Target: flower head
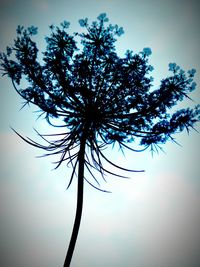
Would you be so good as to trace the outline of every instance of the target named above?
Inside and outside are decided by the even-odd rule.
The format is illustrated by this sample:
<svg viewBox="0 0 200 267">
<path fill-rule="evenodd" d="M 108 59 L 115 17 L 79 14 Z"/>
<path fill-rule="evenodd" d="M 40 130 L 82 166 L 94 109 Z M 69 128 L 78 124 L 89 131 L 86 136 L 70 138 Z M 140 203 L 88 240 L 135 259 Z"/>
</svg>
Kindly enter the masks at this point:
<svg viewBox="0 0 200 267">
<path fill-rule="evenodd" d="M 148 48 L 144 48 L 142 52 L 143 55 L 146 56 L 150 56 L 152 53 L 151 49 L 147 47 Z"/>
<path fill-rule="evenodd" d="M 65 130 L 57 135 L 39 135 L 46 141 L 46 145 L 39 144 L 30 139 L 25 139 L 29 143 L 47 151 L 47 155 L 61 155 L 56 167 L 65 162 L 73 166 L 70 184 L 76 172 L 77 164 L 79 160 L 78 151 L 84 138 L 87 148 L 85 152 L 85 166 L 93 179 L 99 185 L 94 173 L 99 171 L 104 179 L 106 173 L 116 176 L 124 177 L 123 175 L 105 168 L 102 163 L 106 161 L 117 169 L 129 171 L 125 168 L 117 165 L 105 156 L 104 149 L 111 144 L 117 144 L 121 150 L 125 148 L 135 151 L 142 151 L 149 148 L 154 151 L 168 140 L 173 140 L 172 135 L 186 128 L 192 127 L 197 120 L 199 109 L 194 110 L 183 110 L 171 115 L 171 108 L 184 98 L 197 85 L 193 82 L 194 70 L 188 71 L 188 76 L 174 63 L 169 63 L 169 70 L 173 71 L 173 75 L 162 80 L 159 89 L 151 90 L 153 78 L 148 75 L 154 68 L 148 64 L 148 56 L 152 53 L 150 48 L 144 48 L 141 53 L 135 54 L 128 49 L 124 57 L 120 58 L 115 51 L 116 37 L 123 33 L 123 28 L 111 25 L 106 26 L 107 18 L 105 13 L 99 15 L 98 20 L 89 25 L 87 18 L 79 20 L 80 26 L 85 27 L 87 32 L 71 35 L 66 31 L 69 26 L 69 22 L 62 22 L 61 28 L 52 26 L 50 36 L 46 38 L 47 44 L 43 59 L 43 66 L 37 60 L 37 47 L 31 36 L 36 33 L 36 28 L 23 29 L 20 25 L 17 30 L 18 36 L 13 49 L 7 49 L 7 54 L 1 54 L 1 65 L 4 71 L 12 80 L 16 90 L 27 103 L 31 103 L 39 107 L 49 124 L 54 126 L 54 120 L 61 117 L 63 123 L 59 126 Z M 17 88 L 22 83 L 25 76 L 29 84 L 27 88 Z M 80 38 L 83 49 L 78 51 L 76 38 Z M 10 60 L 9 57 L 12 51 L 15 52 L 16 60 Z M 127 144 L 135 143 L 136 147 Z M 137 146 L 143 146 L 140 150 Z M 85 177 L 90 184 L 92 183 Z"/>
<path fill-rule="evenodd" d="M 71 23 L 67 21 L 63 21 L 61 24 L 61 26 L 65 29 L 69 28 L 70 24 Z"/>
<path fill-rule="evenodd" d="M 80 18 L 79 23 L 81 27 L 86 27 L 88 24 L 88 19 L 86 18 L 85 19 L 81 19 Z"/>
<path fill-rule="evenodd" d="M 191 76 L 189 77 L 194 77 L 194 76 L 196 72 L 196 70 L 194 69 L 192 69 L 188 71 L 188 74 Z"/>
<path fill-rule="evenodd" d="M 179 69 L 180 71 L 180 67 L 175 63 L 169 63 L 169 71 L 173 71 L 175 74 Z"/>
<path fill-rule="evenodd" d="M 107 17 L 106 13 L 101 13 L 97 18 L 98 20 L 104 22 L 108 22 L 109 20 Z"/>
</svg>

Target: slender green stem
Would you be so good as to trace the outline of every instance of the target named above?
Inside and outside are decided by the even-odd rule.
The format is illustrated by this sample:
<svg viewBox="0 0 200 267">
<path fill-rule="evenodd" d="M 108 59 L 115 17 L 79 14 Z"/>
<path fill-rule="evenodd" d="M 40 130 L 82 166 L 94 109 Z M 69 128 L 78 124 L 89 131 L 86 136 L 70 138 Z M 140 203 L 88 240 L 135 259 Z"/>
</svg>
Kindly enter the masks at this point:
<svg viewBox="0 0 200 267">
<path fill-rule="evenodd" d="M 81 141 L 79 153 L 78 158 L 79 165 L 78 174 L 78 179 L 77 198 L 77 203 L 75 219 L 73 229 L 71 238 L 67 253 L 63 267 L 69 267 L 70 265 L 76 242 L 79 230 L 82 213 L 83 203 L 83 198 L 84 178 L 84 159 L 85 151 L 86 139 L 83 134 L 83 137 Z"/>
</svg>

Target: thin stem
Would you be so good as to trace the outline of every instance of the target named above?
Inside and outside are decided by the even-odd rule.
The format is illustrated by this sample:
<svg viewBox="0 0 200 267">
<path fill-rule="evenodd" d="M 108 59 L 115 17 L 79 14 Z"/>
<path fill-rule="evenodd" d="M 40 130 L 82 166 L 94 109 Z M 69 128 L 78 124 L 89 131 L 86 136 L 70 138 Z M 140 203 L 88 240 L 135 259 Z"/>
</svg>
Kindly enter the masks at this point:
<svg viewBox="0 0 200 267">
<path fill-rule="evenodd" d="M 84 166 L 85 160 L 84 158 L 85 152 L 86 138 L 84 133 L 83 136 L 81 140 L 79 153 L 78 156 L 79 169 L 78 170 L 78 178 L 77 197 L 77 203 L 75 219 L 72 233 L 70 242 L 65 260 L 64 265 L 63 267 L 69 267 L 70 265 L 76 242 L 79 230 L 82 213 L 83 201 L 83 197 L 84 177 Z"/>
</svg>

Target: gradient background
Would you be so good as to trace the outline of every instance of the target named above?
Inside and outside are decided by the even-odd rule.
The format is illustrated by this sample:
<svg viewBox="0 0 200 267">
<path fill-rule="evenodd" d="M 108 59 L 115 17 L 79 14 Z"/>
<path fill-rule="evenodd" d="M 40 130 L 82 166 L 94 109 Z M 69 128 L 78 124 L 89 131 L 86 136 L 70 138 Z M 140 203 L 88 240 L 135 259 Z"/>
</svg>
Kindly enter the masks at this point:
<svg viewBox="0 0 200 267">
<path fill-rule="evenodd" d="M 200 267 L 200 153 L 199 149 L 200 135 L 193 131 L 188 138 L 186 132 L 176 137 L 182 147 L 170 143 L 165 146 L 165 153 L 155 154 L 153 158 L 149 152 L 140 154 L 126 153 L 126 158 L 114 150 L 108 150 L 113 160 L 131 168 L 146 169 L 145 174 L 132 174 L 132 179 L 126 180 L 108 177 L 106 184 L 102 184 L 102 188 L 112 190 L 112 194 L 101 193 L 86 185 L 83 215 L 77 244 L 71 266 L 78 267 Z M 36 121 L 37 115 L 31 112 L 35 110 L 26 108 L 19 112 L 22 102 L 11 86 L 11 82 L 5 78 L 0 79 L 0 151 L 1 155 L 0 166 L 0 267 L 62 267 L 73 224 L 76 201 L 76 180 L 66 192 L 69 170 L 64 166 L 54 172 L 51 158 L 36 159 L 42 153 L 20 140 L 10 129 L 10 125 L 26 136 L 37 139 L 33 127 L 44 133 L 50 131 L 44 120 Z M 77 0 L 6 0 L 0 2 L 0 51 L 4 50 L 6 46 L 12 44 L 17 25 L 34 25 L 40 28 L 36 39 L 40 48 L 44 48 L 44 35 L 49 34 L 48 27 L 53 23 L 58 24 L 64 20 L 71 21 L 71 32 L 80 30 L 78 19 L 88 17 L 90 21 L 105 11 L 108 15 L 111 23 L 123 26 L 125 33 L 117 43 L 117 51 L 122 56 L 127 48 L 139 53 L 144 47 L 151 47 L 153 52 L 149 62 L 154 66 L 155 88 L 160 80 L 168 75 L 168 63 L 175 62 L 185 70 L 197 68 L 196 83 L 200 86 L 200 27 L 199 22 L 200 6 L 199 1 L 169 0 L 87 0 L 83 1 Z M 200 89 L 192 94 L 193 99 L 199 103 Z"/>
</svg>

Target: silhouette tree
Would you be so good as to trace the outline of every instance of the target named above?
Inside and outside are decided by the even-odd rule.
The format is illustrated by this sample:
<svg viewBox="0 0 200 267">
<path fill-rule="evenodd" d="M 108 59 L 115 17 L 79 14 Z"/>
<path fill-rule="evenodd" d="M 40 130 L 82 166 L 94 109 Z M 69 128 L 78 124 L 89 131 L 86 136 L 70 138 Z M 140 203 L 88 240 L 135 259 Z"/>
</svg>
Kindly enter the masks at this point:
<svg viewBox="0 0 200 267">
<path fill-rule="evenodd" d="M 125 176 L 105 168 L 103 161 L 111 164 L 113 168 L 125 171 L 137 171 L 127 169 L 116 164 L 105 156 L 103 149 L 112 144 L 118 144 L 120 149 L 129 149 L 133 151 L 143 151 L 149 148 L 152 152 L 157 150 L 168 141 L 175 141 L 174 134 L 181 132 L 185 129 L 189 132 L 200 119 L 200 106 L 198 105 L 193 108 L 179 109 L 172 109 L 182 100 L 189 98 L 188 94 L 195 89 L 196 84 L 193 80 L 195 70 L 184 71 L 174 63 L 169 64 L 170 76 L 162 80 L 159 87 L 155 89 L 152 84 L 153 79 L 150 75 L 154 68 L 147 62 L 152 49 L 145 47 L 141 53 L 134 53 L 128 49 L 123 58 L 117 55 L 115 48 L 115 42 L 117 37 L 123 34 L 123 28 L 116 25 L 105 25 L 109 21 L 105 13 L 98 15 L 98 19 L 89 25 L 87 18 L 79 20 L 80 26 L 85 29 L 80 33 L 68 34 L 69 22 L 65 21 L 58 26 L 50 25 L 50 36 L 46 38 L 47 45 L 42 59 L 38 60 L 38 49 L 33 39 L 33 35 L 37 34 L 37 28 L 33 27 L 25 28 L 18 25 L 17 36 L 12 47 L 7 47 L 7 51 L 0 56 L 2 74 L 8 76 L 17 92 L 25 101 L 24 105 L 33 104 L 37 106 L 50 125 L 65 128 L 60 134 L 38 135 L 46 142 L 45 146 L 29 138 L 25 138 L 15 131 L 26 142 L 38 148 L 45 150 L 47 155 L 60 155 L 56 168 L 65 162 L 73 167 L 68 188 L 76 174 L 78 176 L 77 203 L 75 219 L 72 235 L 64 265 L 66 267 L 70 265 L 79 229 L 83 203 L 83 187 L 85 181 L 98 190 L 105 191 L 100 188 L 100 184 L 96 177 L 95 173 L 99 172 L 104 180 L 106 173 L 120 178 Z M 85 175 L 85 169 L 90 175 L 90 180 Z M 59 125 L 54 123 L 56 118 L 60 124 Z"/>
</svg>

